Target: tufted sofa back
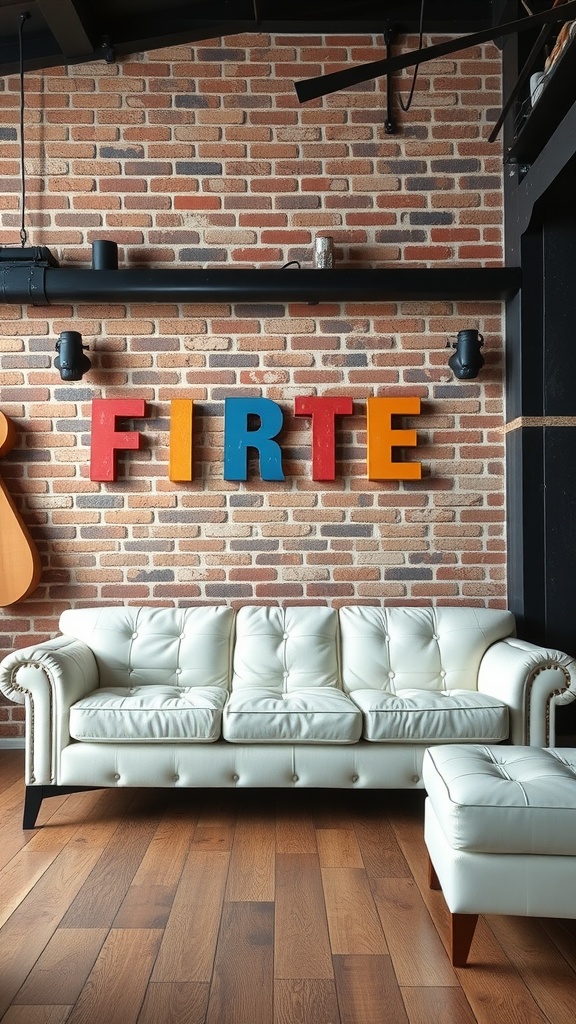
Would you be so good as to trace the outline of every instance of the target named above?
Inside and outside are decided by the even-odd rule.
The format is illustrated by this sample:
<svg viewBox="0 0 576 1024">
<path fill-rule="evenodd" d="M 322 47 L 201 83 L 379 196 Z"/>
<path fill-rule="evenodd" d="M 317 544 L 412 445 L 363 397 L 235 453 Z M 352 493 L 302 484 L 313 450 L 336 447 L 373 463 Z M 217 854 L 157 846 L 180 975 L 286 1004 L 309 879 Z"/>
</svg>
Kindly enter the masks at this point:
<svg viewBox="0 0 576 1024">
<path fill-rule="evenodd" d="M 336 610 L 323 606 L 282 607 L 272 606 L 247 606 L 240 609 L 237 614 L 232 687 L 234 691 L 261 689 L 273 690 L 280 694 L 293 692 L 308 688 L 341 687 L 338 654 L 338 615 Z"/>
<path fill-rule="evenodd" d="M 97 661 L 100 687 L 131 687 L 149 684 L 169 684 L 182 687 L 209 686 L 229 688 L 234 616 L 233 609 L 223 606 L 205 606 L 190 608 L 162 608 L 112 606 L 103 608 L 69 609 L 60 616 L 61 633 L 83 640 L 92 650 Z"/>
<path fill-rule="evenodd" d="M 406 689 L 431 690 L 477 689 L 478 669 L 483 654 L 495 641 L 515 635 L 515 620 L 510 611 L 467 607 L 382 607 L 357 605 L 334 609 L 323 606 L 282 607 L 274 606 L 246 606 L 236 613 L 227 606 L 201 606 L 190 608 L 163 608 L 118 606 L 66 610 L 59 619 L 62 633 L 82 640 L 92 649 L 98 665 L 100 687 L 133 687 L 151 684 L 167 684 L 180 687 L 217 686 L 237 691 L 262 688 L 284 694 L 304 688 L 341 687 L 347 692 L 371 689 L 395 693 Z"/>
<path fill-rule="evenodd" d="M 347 606 L 339 611 L 342 648 L 342 674 L 344 691 L 351 693 L 357 690 L 374 689 L 395 693 L 406 689 L 432 690 L 477 689 L 479 664 L 486 650 L 496 641 L 515 635 L 515 619 L 510 611 L 481 608 L 453 607 L 399 607 Z"/>
</svg>

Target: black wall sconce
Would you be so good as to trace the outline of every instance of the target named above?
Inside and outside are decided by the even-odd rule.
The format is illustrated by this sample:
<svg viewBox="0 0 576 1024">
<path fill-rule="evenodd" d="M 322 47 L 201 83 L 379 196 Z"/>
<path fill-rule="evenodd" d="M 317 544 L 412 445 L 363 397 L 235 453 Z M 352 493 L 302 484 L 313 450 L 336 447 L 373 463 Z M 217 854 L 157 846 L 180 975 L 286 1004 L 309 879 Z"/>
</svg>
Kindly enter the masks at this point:
<svg viewBox="0 0 576 1024">
<path fill-rule="evenodd" d="M 61 379 L 65 381 L 77 381 L 82 379 L 84 373 L 91 369 L 91 363 L 83 351 L 89 347 L 83 344 L 82 335 L 77 331 L 63 331 L 60 335 L 55 347 L 58 354 L 54 361 L 55 368 L 59 370 Z"/>
<path fill-rule="evenodd" d="M 457 332 L 457 342 L 451 346 L 456 350 L 449 359 L 448 364 L 456 377 L 462 380 L 468 380 L 476 378 L 485 361 L 480 351 L 484 343 L 484 338 L 477 329 L 468 329 Z M 446 347 L 450 347 L 449 341 Z"/>
</svg>

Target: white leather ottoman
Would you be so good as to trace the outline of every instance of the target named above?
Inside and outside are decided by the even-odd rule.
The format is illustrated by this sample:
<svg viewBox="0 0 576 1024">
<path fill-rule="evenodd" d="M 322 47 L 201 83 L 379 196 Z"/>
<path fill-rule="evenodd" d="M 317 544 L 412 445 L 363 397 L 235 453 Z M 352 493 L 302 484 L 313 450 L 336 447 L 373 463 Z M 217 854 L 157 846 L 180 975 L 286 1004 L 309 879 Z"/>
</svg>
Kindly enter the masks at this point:
<svg viewBox="0 0 576 1024">
<path fill-rule="evenodd" d="M 554 749 L 520 746 L 455 745 L 430 747 L 423 758 L 423 781 L 428 794 L 425 805 L 425 838 L 430 860 L 430 886 L 442 889 L 451 915 L 451 957 L 454 966 L 465 966 L 479 913 L 568 918 L 576 916 L 576 748 Z"/>
</svg>

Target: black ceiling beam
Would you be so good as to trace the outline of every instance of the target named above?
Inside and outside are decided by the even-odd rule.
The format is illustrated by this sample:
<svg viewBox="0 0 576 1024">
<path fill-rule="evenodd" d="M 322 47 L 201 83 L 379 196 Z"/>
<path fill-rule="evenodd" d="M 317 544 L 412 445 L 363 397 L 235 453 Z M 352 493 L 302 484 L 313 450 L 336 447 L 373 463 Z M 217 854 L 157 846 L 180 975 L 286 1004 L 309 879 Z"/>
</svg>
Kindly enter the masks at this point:
<svg viewBox="0 0 576 1024">
<path fill-rule="evenodd" d="M 417 31 L 421 0 L 356 0 L 352 9 L 348 0 L 255 0 L 213 0 L 189 4 L 143 0 L 135 17 L 135 5 L 127 0 L 118 0 L 114 3 L 88 0 L 31 0 L 27 3 L 0 0 L 0 76 L 18 72 L 18 11 L 27 10 L 31 16 L 26 32 L 25 69 L 31 71 L 67 64 L 80 64 L 87 60 L 108 59 L 111 46 L 120 57 L 173 45 L 199 42 L 253 31 L 290 34 L 321 34 L 382 33 L 386 21 L 394 21 L 396 34 Z M 488 0 L 426 0 L 426 31 L 447 33 L 473 31 L 491 24 L 492 4 Z"/>
<path fill-rule="evenodd" d="M 364 83 L 405 68 L 417 66 L 427 61 L 452 54 L 483 43 L 495 41 L 497 31 L 492 27 L 467 36 L 462 36 L 418 49 L 398 54 L 391 57 L 352 66 L 324 75 L 295 82 L 295 88 L 300 102 L 320 98 L 348 87 Z M 498 27 L 499 34 L 509 36 L 551 22 L 566 22 L 576 14 L 576 0 L 563 0 L 562 4 L 556 8 L 516 20 Z"/>
<path fill-rule="evenodd" d="M 76 7 L 72 0 L 36 0 L 38 7 L 58 45 L 66 58 L 92 55 L 94 47 Z"/>
</svg>

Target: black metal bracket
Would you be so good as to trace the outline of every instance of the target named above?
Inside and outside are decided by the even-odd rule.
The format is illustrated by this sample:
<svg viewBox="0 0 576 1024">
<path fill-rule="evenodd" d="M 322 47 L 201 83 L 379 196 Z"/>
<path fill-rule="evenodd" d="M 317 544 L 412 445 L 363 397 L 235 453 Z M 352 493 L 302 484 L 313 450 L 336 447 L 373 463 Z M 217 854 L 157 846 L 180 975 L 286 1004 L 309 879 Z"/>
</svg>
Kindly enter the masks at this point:
<svg viewBox="0 0 576 1024">
<path fill-rule="evenodd" d="M 387 104 L 386 119 L 384 125 L 386 134 L 395 134 L 397 131 L 397 126 L 393 112 L 393 73 L 388 73 L 386 77 L 386 92 Z M 386 50 L 386 59 L 392 57 L 392 42 L 394 34 L 394 26 L 389 22 L 387 22 L 384 31 L 384 39 Z"/>
</svg>

